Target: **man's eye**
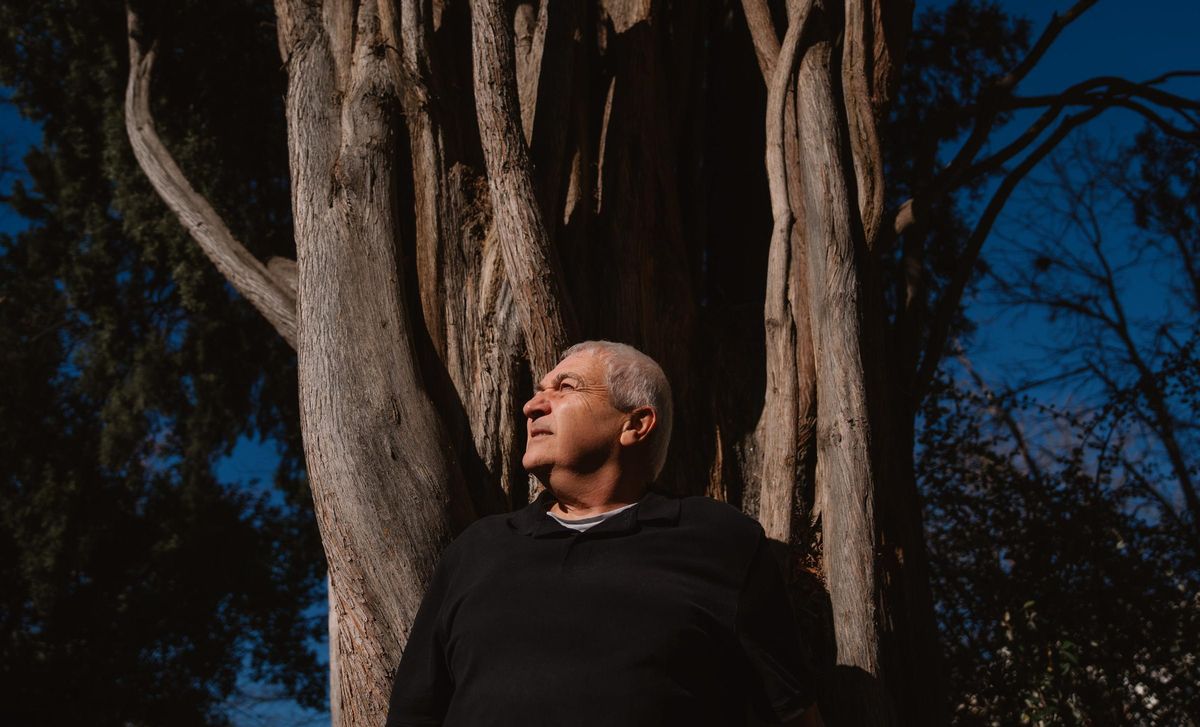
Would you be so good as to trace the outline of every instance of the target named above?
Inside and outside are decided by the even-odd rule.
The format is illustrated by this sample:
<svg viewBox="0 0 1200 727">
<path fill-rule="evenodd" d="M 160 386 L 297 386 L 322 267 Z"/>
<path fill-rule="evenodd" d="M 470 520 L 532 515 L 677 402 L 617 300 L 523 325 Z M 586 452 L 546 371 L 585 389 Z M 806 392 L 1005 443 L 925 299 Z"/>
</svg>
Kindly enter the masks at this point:
<svg viewBox="0 0 1200 727">
<path fill-rule="evenodd" d="M 565 381 L 560 383 L 560 389 L 573 390 L 574 388 L 573 384 Z"/>
</svg>

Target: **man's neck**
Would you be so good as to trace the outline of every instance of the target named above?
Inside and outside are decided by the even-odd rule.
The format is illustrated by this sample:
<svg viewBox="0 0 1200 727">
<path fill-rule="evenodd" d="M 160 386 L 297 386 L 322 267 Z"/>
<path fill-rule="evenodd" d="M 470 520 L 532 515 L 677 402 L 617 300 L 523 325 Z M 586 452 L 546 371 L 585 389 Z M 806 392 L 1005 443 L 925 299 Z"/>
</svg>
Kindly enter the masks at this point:
<svg viewBox="0 0 1200 727">
<path fill-rule="evenodd" d="M 572 481 L 560 482 L 558 477 L 553 479 L 549 487 L 556 500 L 549 511 L 558 516 L 567 519 L 585 518 L 593 516 L 637 502 L 645 493 L 648 487 L 642 478 L 633 479 L 618 479 L 614 481 Z"/>
</svg>

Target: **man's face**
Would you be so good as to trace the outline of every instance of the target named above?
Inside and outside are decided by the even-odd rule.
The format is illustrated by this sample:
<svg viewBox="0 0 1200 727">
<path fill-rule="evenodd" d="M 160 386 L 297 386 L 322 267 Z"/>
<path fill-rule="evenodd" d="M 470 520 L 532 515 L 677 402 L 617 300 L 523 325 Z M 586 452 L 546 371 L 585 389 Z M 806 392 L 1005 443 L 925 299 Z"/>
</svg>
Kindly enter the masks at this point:
<svg viewBox="0 0 1200 727">
<path fill-rule="evenodd" d="M 627 415 L 612 406 L 605 382 L 605 363 L 601 354 L 585 352 L 572 355 L 563 360 L 539 382 L 534 395 L 523 407 L 527 422 L 527 445 L 522 465 L 546 484 L 553 468 L 561 468 L 577 472 L 592 472 L 615 456 L 619 450 L 620 433 Z"/>
</svg>

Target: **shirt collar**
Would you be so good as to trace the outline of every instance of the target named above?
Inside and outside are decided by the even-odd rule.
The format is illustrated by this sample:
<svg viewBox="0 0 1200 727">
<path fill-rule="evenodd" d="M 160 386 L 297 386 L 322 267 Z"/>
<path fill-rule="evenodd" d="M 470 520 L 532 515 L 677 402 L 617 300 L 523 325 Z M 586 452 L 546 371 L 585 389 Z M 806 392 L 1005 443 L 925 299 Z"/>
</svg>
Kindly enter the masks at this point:
<svg viewBox="0 0 1200 727">
<path fill-rule="evenodd" d="M 591 529 L 611 534 L 632 532 L 640 523 L 658 523 L 666 525 L 678 524 L 680 509 L 679 499 L 648 490 L 635 506 L 615 515 Z M 547 516 L 546 511 L 556 501 L 550 490 L 546 489 L 529 505 L 511 514 L 507 522 L 519 533 L 536 537 L 557 533 L 570 534 L 574 532 Z"/>
</svg>

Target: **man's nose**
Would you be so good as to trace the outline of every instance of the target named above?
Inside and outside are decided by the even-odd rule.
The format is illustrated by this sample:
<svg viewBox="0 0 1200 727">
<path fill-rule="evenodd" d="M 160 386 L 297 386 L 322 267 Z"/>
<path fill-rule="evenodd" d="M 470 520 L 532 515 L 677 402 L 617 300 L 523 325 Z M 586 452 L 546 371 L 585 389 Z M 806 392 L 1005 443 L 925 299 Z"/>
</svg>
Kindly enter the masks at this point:
<svg viewBox="0 0 1200 727">
<path fill-rule="evenodd" d="M 525 403 L 522 410 L 525 417 L 530 420 L 538 418 L 549 412 L 548 400 L 541 392 L 537 392 L 530 400 Z"/>
</svg>

